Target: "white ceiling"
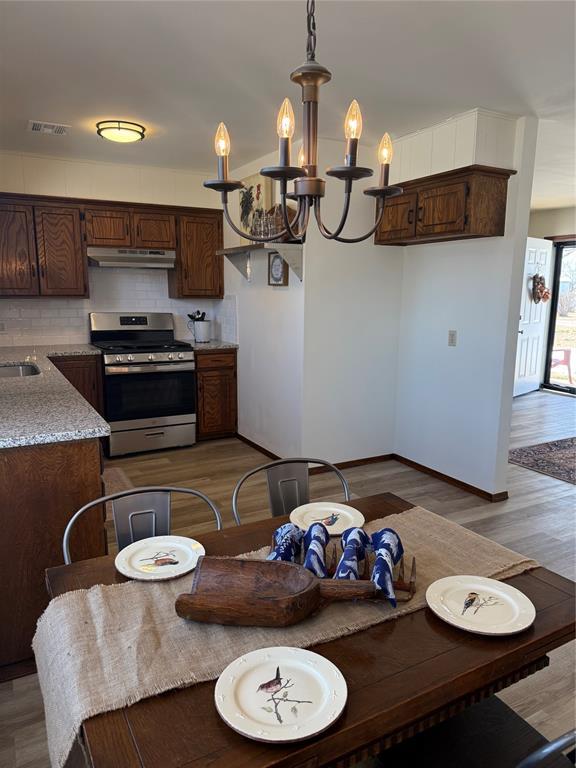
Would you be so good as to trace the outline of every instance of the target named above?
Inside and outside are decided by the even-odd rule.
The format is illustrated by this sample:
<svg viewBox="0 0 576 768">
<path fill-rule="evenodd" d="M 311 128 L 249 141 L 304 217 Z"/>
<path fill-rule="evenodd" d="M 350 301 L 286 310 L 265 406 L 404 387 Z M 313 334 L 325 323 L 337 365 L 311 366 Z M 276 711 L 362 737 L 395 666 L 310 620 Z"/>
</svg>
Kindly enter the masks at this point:
<svg viewBox="0 0 576 768">
<path fill-rule="evenodd" d="M 226 121 L 232 137 L 233 166 L 255 159 L 275 146 L 276 109 L 287 94 L 297 106 L 300 89 L 289 81 L 288 73 L 305 59 L 305 0 L 212 0 L 200 2 L 80 2 L 0 2 L 0 148 L 68 157 L 184 168 L 214 169 L 213 134 L 220 119 Z M 476 106 L 514 114 L 536 114 L 542 118 L 533 199 L 535 207 L 557 207 L 574 204 L 575 151 L 574 142 L 574 3 L 551 0 L 471 1 L 402 0 L 398 2 L 351 0 L 317 0 L 318 60 L 333 71 L 334 80 L 322 89 L 321 135 L 341 138 L 343 118 L 350 100 L 356 97 L 363 108 L 365 144 L 376 145 L 384 129 L 397 136 Z M 150 133 L 143 143 L 116 146 L 95 136 L 94 122 L 114 116 L 147 124 Z M 26 133 L 29 118 L 72 124 L 70 136 L 56 137 Z"/>
</svg>

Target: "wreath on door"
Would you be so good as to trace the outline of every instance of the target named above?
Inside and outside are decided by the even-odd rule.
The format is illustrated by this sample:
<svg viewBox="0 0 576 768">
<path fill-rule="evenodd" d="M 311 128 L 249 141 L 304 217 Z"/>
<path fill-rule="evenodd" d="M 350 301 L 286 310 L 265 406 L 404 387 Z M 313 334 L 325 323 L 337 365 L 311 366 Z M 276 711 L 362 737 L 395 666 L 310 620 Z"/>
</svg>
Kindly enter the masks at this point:
<svg viewBox="0 0 576 768">
<path fill-rule="evenodd" d="M 550 288 L 546 286 L 545 278 L 543 275 L 535 274 L 532 278 L 532 298 L 535 304 L 541 301 L 545 303 L 551 299 L 551 292 Z"/>
</svg>

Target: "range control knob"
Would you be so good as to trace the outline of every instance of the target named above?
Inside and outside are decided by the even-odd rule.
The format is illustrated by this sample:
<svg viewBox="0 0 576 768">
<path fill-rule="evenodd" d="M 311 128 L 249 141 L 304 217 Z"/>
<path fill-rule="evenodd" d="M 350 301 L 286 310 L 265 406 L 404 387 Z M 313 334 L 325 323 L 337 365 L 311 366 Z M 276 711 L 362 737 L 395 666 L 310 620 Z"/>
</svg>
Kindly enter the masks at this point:
<svg viewBox="0 0 576 768">
<path fill-rule="evenodd" d="M 182 353 L 178 353 L 178 359 L 182 360 L 183 358 L 184 360 L 184 354 Z"/>
<path fill-rule="evenodd" d="M 148 356 L 148 360 L 151 361 L 153 361 L 155 359 L 153 354 L 149 354 Z"/>
<path fill-rule="evenodd" d="M 134 356 L 131 354 L 130 353 L 127 357 L 128 362 L 129 361 L 133 361 L 134 360 Z"/>
<path fill-rule="evenodd" d="M 174 357 L 172 353 L 168 353 L 167 359 L 169 360 L 173 360 L 173 356 Z"/>
<path fill-rule="evenodd" d="M 121 362 L 122 360 L 122 356 L 120 355 L 116 355 L 116 362 Z"/>
</svg>

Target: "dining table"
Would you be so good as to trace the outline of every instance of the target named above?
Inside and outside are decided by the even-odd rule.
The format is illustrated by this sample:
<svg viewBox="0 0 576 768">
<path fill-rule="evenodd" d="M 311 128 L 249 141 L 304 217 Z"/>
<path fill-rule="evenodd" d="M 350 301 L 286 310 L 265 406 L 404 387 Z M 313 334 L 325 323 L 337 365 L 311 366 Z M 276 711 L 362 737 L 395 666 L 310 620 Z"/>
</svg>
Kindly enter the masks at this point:
<svg viewBox="0 0 576 768">
<path fill-rule="evenodd" d="M 427 607 L 312 648 L 333 663 L 342 671 L 348 686 L 348 700 L 343 715 L 328 730 L 308 740 L 285 744 L 271 744 L 250 740 L 228 727 L 217 713 L 214 700 L 215 681 L 205 682 L 147 698 L 125 708 L 100 714 L 85 721 L 68 764 L 100 768 L 347 768 L 435 725 L 549 665 L 548 653 L 575 637 L 575 583 L 541 566 L 507 580 L 531 599 L 537 611 L 533 626 L 517 635 L 491 637 L 467 633 L 442 621 Z M 50 597 L 99 584 L 121 583 L 126 580 L 115 568 L 112 555 L 48 569 L 45 576 Z M 270 544 L 272 532 L 289 518 L 273 517 L 201 535 L 201 541 L 209 555 L 233 556 Z M 348 501 L 369 521 L 411 509 L 414 505 L 389 492 Z"/>
</svg>

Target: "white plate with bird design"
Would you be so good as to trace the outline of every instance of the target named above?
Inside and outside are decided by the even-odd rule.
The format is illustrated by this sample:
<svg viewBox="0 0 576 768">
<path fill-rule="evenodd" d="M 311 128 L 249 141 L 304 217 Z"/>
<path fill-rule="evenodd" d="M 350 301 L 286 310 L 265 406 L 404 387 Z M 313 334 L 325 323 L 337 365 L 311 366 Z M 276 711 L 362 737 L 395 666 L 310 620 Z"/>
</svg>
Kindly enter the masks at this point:
<svg viewBox="0 0 576 768">
<path fill-rule="evenodd" d="M 342 674 L 334 664 L 319 654 L 304 649 L 287 647 L 271 647 L 250 652 L 240 657 L 227 666 L 218 679 L 215 688 L 215 705 L 220 716 L 235 731 L 253 740 L 275 743 L 293 742 L 309 738 L 324 731 L 341 716 L 347 699 L 347 684 Z"/>
<path fill-rule="evenodd" d="M 347 529 L 353 527 L 362 527 L 366 519 L 359 511 L 352 507 L 344 504 L 333 502 L 312 502 L 295 508 L 290 515 L 290 521 L 301 529 L 305 531 L 315 522 L 323 523 L 331 536 L 341 535 Z"/>
<path fill-rule="evenodd" d="M 154 581 L 172 579 L 190 572 L 196 567 L 199 557 L 205 555 L 205 548 L 197 541 L 188 537 L 166 535 L 146 538 L 132 543 L 120 551 L 115 559 L 115 567 L 120 573 L 129 578 L 137 580 Z"/>
<path fill-rule="evenodd" d="M 428 587 L 426 594 L 427 603 L 434 613 L 449 624 L 473 633 L 485 635 L 507 635 L 519 633 L 531 626 L 535 619 L 536 611 L 532 601 L 516 588 L 504 582 L 489 578 L 467 575 L 447 577 L 437 580 Z"/>
</svg>

